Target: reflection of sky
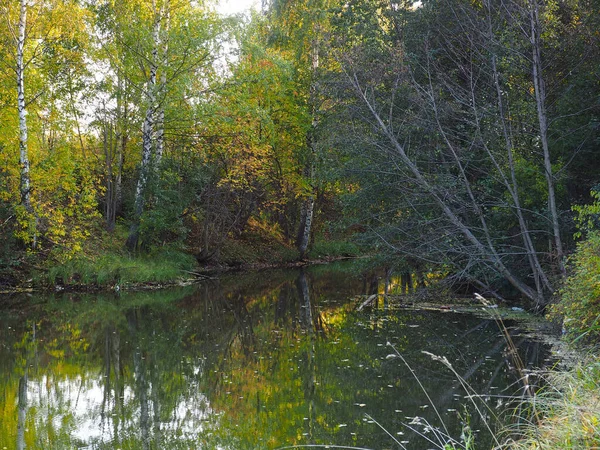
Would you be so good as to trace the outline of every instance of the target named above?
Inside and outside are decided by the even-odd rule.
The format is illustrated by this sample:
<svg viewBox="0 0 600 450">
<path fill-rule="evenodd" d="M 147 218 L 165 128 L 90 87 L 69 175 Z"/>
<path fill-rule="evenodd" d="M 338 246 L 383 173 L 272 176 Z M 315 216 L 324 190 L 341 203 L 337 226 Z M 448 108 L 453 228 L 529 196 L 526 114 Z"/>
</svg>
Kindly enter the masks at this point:
<svg viewBox="0 0 600 450">
<path fill-rule="evenodd" d="M 115 432 L 122 434 L 124 428 L 137 434 L 140 430 L 141 407 L 132 387 L 124 386 L 121 412 L 118 408 L 115 399 L 116 392 L 111 388 L 106 398 L 103 378 L 92 378 L 89 373 L 84 376 L 76 376 L 58 381 L 45 375 L 38 379 L 30 379 L 28 383 L 28 405 L 30 414 L 34 414 L 38 440 L 44 440 L 45 436 L 41 435 L 42 430 L 50 428 L 57 434 L 68 434 L 72 440 L 87 444 L 91 448 L 102 443 L 109 443 L 115 440 Z M 219 415 L 214 413 L 210 407 L 208 399 L 202 392 L 190 390 L 185 398 L 179 398 L 168 419 L 163 416 L 159 425 L 160 431 L 182 440 L 195 439 L 205 431 L 208 425 L 218 420 Z M 148 401 L 148 417 L 153 417 L 152 401 Z M 148 398 L 151 398 L 152 385 L 148 385 Z"/>
</svg>

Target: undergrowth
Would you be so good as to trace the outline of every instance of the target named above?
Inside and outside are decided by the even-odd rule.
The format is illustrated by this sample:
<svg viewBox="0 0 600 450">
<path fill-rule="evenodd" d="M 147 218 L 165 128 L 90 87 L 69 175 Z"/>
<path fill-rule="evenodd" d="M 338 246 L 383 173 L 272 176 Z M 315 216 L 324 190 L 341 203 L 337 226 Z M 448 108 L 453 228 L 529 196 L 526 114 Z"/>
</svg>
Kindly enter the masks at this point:
<svg viewBox="0 0 600 450">
<path fill-rule="evenodd" d="M 511 450 L 600 449 L 600 359 L 596 356 L 587 356 L 580 361 L 572 368 L 568 370 L 553 370 L 548 373 L 545 388 L 539 391 L 531 402 L 535 402 L 535 407 L 543 418 L 539 423 L 531 424 L 521 423 L 517 429 L 506 429 L 516 436 L 508 441 L 504 447 Z"/>
<path fill-rule="evenodd" d="M 90 286 L 107 287 L 119 285 L 174 281 L 184 278 L 190 278 L 190 273 L 196 269 L 197 265 L 194 257 L 174 245 L 157 247 L 139 254 L 130 254 L 124 247 L 127 230 L 123 228 L 118 228 L 114 233 L 109 233 L 103 230 L 98 230 L 94 237 L 88 241 L 83 251 L 76 256 L 66 261 L 59 263 L 50 260 L 46 261 L 46 270 L 39 271 L 36 278 L 38 283 L 48 285 L 55 285 L 71 287 L 76 286 Z"/>
<path fill-rule="evenodd" d="M 282 264 L 297 261 L 298 253 L 296 249 L 255 226 L 248 227 L 248 231 L 239 239 L 230 238 L 221 243 L 219 248 L 206 263 L 208 267 L 199 267 L 194 255 L 180 244 L 172 244 L 157 246 L 139 254 L 132 254 L 123 247 L 127 234 L 127 228 L 118 226 L 114 232 L 110 233 L 99 227 L 79 254 L 65 261 L 46 260 L 44 267 L 39 268 L 34 278 L 36 284 L 46 286 L 85 287 L 113 287 L 119 285 L 172 282 L 185 278 L 190 278 L 197 272 L 207 268 L 234 267 L 258 267 Z M 333 258 L 344 256 L 354 256 L 358 254 L 358 248 L 352 244 L 339 241 L 317 241 L 309 255 L 310 259 Z"/>
<path fill-rule="evenodd" d="M 316 258 L 316 259 L 332 257 L 354 257 L 361 254 L 360 250 L 356 244 L 347 241 L 333 240 L 324 240 L 318 239 L 313 245 L 308 254 L 310 258 Z"/>
<path fill-rule="evenodd" d="M 50 267 L 45 277 L 50 284 L 71 286 L 76 285 L 89 285 L 108 286 L 120 284 L 175 281 L 184 278 L 189 278 L 191 273 L 196 267 L 196 262 L 193 256 L 173 249 L 156 249 L 148 254 L 133 256 L 124 252 L 107 254 L 96 257 L 80 256 L 60 265 Z"/>
</svg>

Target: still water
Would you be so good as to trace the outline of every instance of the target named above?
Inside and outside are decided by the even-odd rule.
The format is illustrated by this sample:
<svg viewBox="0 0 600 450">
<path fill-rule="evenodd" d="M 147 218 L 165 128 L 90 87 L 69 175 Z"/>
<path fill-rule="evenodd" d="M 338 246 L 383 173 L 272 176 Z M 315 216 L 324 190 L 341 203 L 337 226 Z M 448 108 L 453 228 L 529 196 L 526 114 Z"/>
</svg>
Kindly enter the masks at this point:
<svg viewBox="0 0 600 450">
<path fill-rule="evenodd" d="M 522 389 L 512 368 L 503 340 L 494 321 L 464 314 L 411 310 L 382 302 L 358 312 L 356 297 L 374 286 L 352 270 L 321 269 L 302 271 L 278 271 L 229 276 L 188 287 L 151 292 L 92 295 L 66 294 L 61 296 L 1 299 L 0 317 L 0 449 L 265 449 L 315 447 L 325 444 L 368 449 L 440 449 L 450 436 L 459 442 L 466 422 L 474 432 L 480 449 L 492 447 L 494 439 L 451 370 L 421 351 L 445 357 L 481 398 L 476 402 L 494 431 L 497 425 L 494 415 L 506 416 L 506 396 L 519 395 Z M 541 366 L 550 351 L 543 343 L 518 336 L 518 329 L 511 329 L 526 366 Z"/>
</svg>

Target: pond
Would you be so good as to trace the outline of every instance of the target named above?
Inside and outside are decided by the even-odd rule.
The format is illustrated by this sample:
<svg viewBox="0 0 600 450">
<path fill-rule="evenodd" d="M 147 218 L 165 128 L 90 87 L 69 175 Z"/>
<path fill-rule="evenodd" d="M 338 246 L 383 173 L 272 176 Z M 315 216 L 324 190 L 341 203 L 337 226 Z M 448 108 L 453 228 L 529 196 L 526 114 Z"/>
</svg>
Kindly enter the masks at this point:
<svg viewBox="0 0 600 450">
<path fill-rule="evenodd" d="M 503 416 L 508 398 L 523 392 L 495 320 L 450 312 L 425 311 L 388 304 L 382 300 L 357 312 L 366 290 L 373 289 L 373 282 L 346 267 L 264 272 L 231 275 L 192 286 L 153 291 L 106 294 L 78 294 L 4 299 L 0 317 L 0 449 L 266 449 L 335 446 L 339 448 L 386 449 L 440 449 L 450 436 L 459 442 L 466 424 L 473 431 L 479 448 L 491 448 L 498 423 L 494 416 Z M 518 329 L 509 324 L 524 363 L 530 367 L 543 366 L 550 349 L 540 341 L 520 336 Z M 446 357 L 476 395 L 471 402 L 455 373 L 422 351 Z"/>
</svg>

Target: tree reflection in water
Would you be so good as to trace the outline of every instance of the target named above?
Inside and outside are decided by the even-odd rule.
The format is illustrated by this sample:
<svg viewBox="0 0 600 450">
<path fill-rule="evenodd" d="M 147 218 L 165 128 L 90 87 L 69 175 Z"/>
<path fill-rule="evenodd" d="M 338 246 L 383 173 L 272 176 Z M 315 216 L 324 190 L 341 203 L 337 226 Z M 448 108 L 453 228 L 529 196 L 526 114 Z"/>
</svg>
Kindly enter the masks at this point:
<svg viewBox="0 0 600 450">
<path fill-rule="evenodd" d="M 504 354 L 505 346 L 493 321 L 464 315 L 397 309 L 383 300 L 359 313 L 348 299 L 365 292 L 384 293 L 394 288 L 391 275 L 360 277 L 341 272 L 303 270 L 229 277 L 193 287 L 155 292 L 130 293 L 119 296 L 62 296 L 39 302 L 25 314 L 8 310 L 0 320 L 3 347 L 0 351 L 0 446 L 23 448 L 157 449 L 168 448 L 270 449 L 288 445 L 332 444 L 383 449 L 393 444 L 388 435 L 364 418 L 366 413 L 377 419 L 389 432 L 410 442 L 410 449 L 427 448 L 428 444 L 401 425 L 416 414 L 435 424 L 436 420 L 409 371 L 399 360 L 387 358 L 390 341 L 412 365 L 455 437 L 460 435 L 463 393 L 447 369 L 420 353 L 425 350 L 448 357 L 461 375 L 494 407 L 500 396 L 513 394 L 514 379 Z M 523 359 L 535 367 L 549 352 L 540 342 L 518 338 Z M 476 417 L 472 418 L 473 429 L 481 428 Z M 35 340 L 31 324 L 37 324 Z M 406 275 L 400 284 L 406 290 Z"/>
</svg>

